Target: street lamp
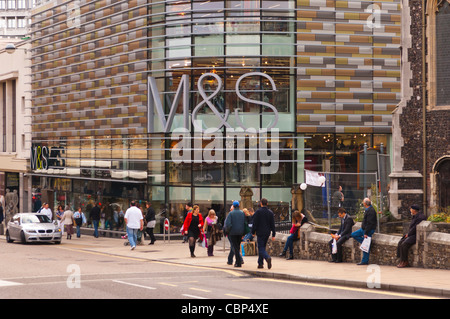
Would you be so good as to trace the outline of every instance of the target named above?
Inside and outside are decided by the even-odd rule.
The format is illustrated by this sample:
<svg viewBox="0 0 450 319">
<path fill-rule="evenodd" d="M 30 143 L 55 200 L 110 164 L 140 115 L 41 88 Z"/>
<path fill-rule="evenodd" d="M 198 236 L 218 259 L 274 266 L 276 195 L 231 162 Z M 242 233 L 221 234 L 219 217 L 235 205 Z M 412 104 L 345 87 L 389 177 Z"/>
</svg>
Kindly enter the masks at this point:
<svg viewBox="0 0 450 319">
<path fill-rule="evenodd" d="M 10 43 L 11 44 L 7 44 L 5 48 L 5 51 L 10 54 L 14 53 L 16 49 L 16 46 L 14 44 Z"/>
</svg>

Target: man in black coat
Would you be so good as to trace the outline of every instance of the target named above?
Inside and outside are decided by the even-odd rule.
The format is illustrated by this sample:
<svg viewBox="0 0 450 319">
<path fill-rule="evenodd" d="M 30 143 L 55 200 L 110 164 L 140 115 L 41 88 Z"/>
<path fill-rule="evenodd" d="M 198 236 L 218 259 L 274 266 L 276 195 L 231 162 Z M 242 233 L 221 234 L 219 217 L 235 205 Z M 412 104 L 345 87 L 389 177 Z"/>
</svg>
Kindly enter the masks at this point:
<svg viewBox="0 0 450 319">
<path fill-rule="evenodd" d="M 408 252 L 411 246 L 413 246 L 416 242 L 416 229 L 417 225 L 421 223 L 422 221 L 427 220 L 423 213 L 420 212 L 420 207 L 417 205 L 412 205 L 410 208 L 411 215 L 413 216 L 409 228 L 408 233 L 402 237 L 398 244 L 397 251 L 397 257 L 400 258 L 400 263 L 396 266 L 399 268 L 409 267 L 408 258 Z"/>
<path fill-rule="evenodd" d="M 271 258 L 266 251 L 266 245 L 271 232 L 273 241 L 275 238 L 275 230 L 274 213 L 267 207 L 268 203 L 267 199 L 262 198 L 260 202 L 260 207 L 255 213 L 253 217 L 253 221 L 252 232 L 253 236 L 256 232 L 257 237 L 258 253 L 258 268 L 263 268 L 264 259 L 266 261 L 270 270 L 272 266 Z"/>
<path fill-rule="evenodd" d="M 339 229 L 336 234 L 331 234 L 332 238 L 329 243 L 330 249 L 332 253 L 332 245 L 334 238 L 336 241 L 337 253 L 335 254 L 331 253 L 332 258 L 331 262 L 342 263 L 342 247 L 345 242 L 351 237 L 352 231 L 352 227 L 354 223 L 353 219 L 347 214 L 344 208 L 338 208 L 338 215 L 341 219 L 341 224 Z"/>
<path fill-rule="evenodd" d="M 372 237 L 372 236 L 376 229 L 377 225 L 377 217 L 376 212 L 372 205 L 371 201 L 368 197 L 363 200 L 363 204 L 365 208 L 365 211 L 361 229 L 357 230 L 350 235 L 361 244 L 366 237 Z M 363 252 L 363 256 L 361 262 L 356 265 L 369 265 L 369 252 Z"/>
<path fill-rule="evenodd" d="M 94 207 L 91 209 L 90 213 L 90 217 L 92 220 L 92 221 L 94 228 L 94 237 L 97 238 L 99 237 L 98 231 L 99 223 L 101 215 L 101 211 L 98 203 L 96 203 Z"/>
</svg>

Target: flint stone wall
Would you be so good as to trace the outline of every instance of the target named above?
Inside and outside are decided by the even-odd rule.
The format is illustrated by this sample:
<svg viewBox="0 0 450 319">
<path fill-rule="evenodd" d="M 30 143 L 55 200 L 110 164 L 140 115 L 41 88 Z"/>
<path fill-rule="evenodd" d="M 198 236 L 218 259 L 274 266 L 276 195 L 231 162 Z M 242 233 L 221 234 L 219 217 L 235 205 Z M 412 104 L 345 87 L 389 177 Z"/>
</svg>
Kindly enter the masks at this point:
<svg viewBox="0 0 450 319">
<path fill-rule="evenodd" d="M 450 269 L 450 262 L 448 256 L 450 256 L 450 234 L 436 231 L 436 227 L 432 222 L 424 221 L 417 226 L 417 243 L 409 250 L 409 261 L 410 265 L 416 267 L 442 269 Z M 331 254 L 329 243 L 331 236 L 327 234 L 316 232 L 314 226 L 310 224 L 304 224 L 300 230 L 300 240 L 294 242 L 294 259 L 301 259 L 325 261 L 331 260 Z M 396 266 L 399 262 L 396 256 L 397 252 L 397 245 L 402 236 L 382 234 L 375 233 L 372 238 L 372 243 L 369 262 L 373 264 Z M 362 257 L 362 252 L 359 248 L 360 244 L 352 238 L 343 245 L 343 262 L 359 263 Z M 270 255 L 276 257 L 282 252 L 287 238 L 290 234 L 277 234 L 274 241 L 269 240 L 267 250 Z M 353 231 L 357 230 L 361 227 L 361 223 L 359 222 L 353 226 Z"/>
</svg>

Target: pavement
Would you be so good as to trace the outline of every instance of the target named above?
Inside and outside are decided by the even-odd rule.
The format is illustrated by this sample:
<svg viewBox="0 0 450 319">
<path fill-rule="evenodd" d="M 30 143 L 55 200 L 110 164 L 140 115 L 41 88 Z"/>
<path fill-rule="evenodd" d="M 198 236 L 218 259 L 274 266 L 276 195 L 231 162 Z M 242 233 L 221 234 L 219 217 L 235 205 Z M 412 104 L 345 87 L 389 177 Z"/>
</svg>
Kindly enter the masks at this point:
<svg viewBox="0 0 450 319">
<path fill-rule="evenodd" d="M 178 239 L 157 240 L 154 245 L 148 245 L 149 241 L 145 240 L 143 245 L 138 245 L 135 250 L 131 250 L 129 246 L 124 245 L 125 240 L 118 238 L 111 238 L 105 237 L 95 238 L 90 235 L 82 235 L 80 239 L 73 236 L 72 240 L 66 240 L 64 235 L 61 247 L 93 253 L 109 255 L 124 258 L 131 258 L 138 261 L 148 261 L 187 265 L 198 267 L 212 268 L 233 273 L 238 276 L 248 275 L 281 280 L 306 282 L 311 284 L 341 286 L 364 289 L 377 289 L 400 293 L 410 293 L 443 298 L 450 298 L 450 270 L 415 268 L 399 268 L 392 266 L 375 265 L 361 266 L 351 263 L 331 263 L 323 261 L 304 260 L 298 259 L 293 260 L 272 256 L 272 267 L 269 271 L 266 263 L 263 269 L 257 269 L 257 256 L 244 256 L 244 265 L 240 268 L 236 268 L 232 265 L 226 265 L 229 249 L 228 240 L 222 240 L 215 245 L 213 257 L 208 257 L 206 249 L 199 246 L 195 249 L 195 258 L 190 257 L 190 252 L 187 244 Z"/>
</svg>

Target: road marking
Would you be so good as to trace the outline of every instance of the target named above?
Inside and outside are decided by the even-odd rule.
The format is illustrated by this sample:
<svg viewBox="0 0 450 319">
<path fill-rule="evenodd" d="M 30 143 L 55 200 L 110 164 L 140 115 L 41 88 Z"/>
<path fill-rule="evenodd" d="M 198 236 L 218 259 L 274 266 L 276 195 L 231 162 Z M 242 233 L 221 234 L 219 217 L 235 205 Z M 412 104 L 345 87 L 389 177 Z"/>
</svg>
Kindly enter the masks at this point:
<svg viewBox="0 0 450 319">
<path fill-rule="evenodd" d="M 158 283 L 158 284 L 167 286 L 176 287 L 179 285 L 172 284 L 161 282 Z"/>
<path fill-rule="evenodd" d="M 244 299 L 250 299 L 250 297 L 243 296 L 231 294 L 224 294 L 227 296 L 239 298 Z"/>
<path fill-rule="evenodd" d="M 276 279 L 264 278 L 255 278 L 258 280 L 292 284 L 317 287 L 326 288 L 354 291 L 369 293 L 396 296 L 411 298 L 420 299 L 441 299 L 438 297 L 427 296 L 402 293 L 392 292 L 384 290 L 377 290 L 366 288 L 358 288 L 344 287 L 333 285 L 309 283 L 294 281 L 280 280 Z"/>
<path fill-rule="evenodd" d="M 156 288 L 147 286 L 145 286 L 137 284 L 130 283 L 118 280 L 111 280 L 114 282 L 123 284 L 137 287 L 153 290 L 157 289 Z"/>
<path fill-rule="evenodd" d="M 194 290 L 204 292 L 210 292 L 212 291 L 198 288 L 189 288 L 190 290 Z"/>
<path fill-rule="evenodd" d="M 0 287 L 6 287 L 13 286 L 22 285 L 24 284 L 10 281 L 0 280 Z"/>
<path fill-rule="evenodd" d="M 198 265 L 191 265 L 176 263 L 162 261 L 143 258 L 127 256 L 122 256 L 110 253 L 96 252 L 83 249 L 76 249 L 65 247 L 55 247 L 61 249 L 96 255 L 105 256 L 113 258 L 117 258 L 122 259 L 138 261 L 159 264 L 175 266 L 188 268 L 201 269 L 205 269 L 205 266 Z M 228 273 L 236 277 L 241 277 L 245 275 L 235 271 L 224 269 L 219 268 L 215 268 L 211 270 L 214 270 L 223 272 Z"/>
<path fill-rule="evenodd" d="M 206 299 L 208 298 L 193 295 L 187 294 L 183 294 L 181 295 L 189 298 L 202 299 Z"/>
</svg>

